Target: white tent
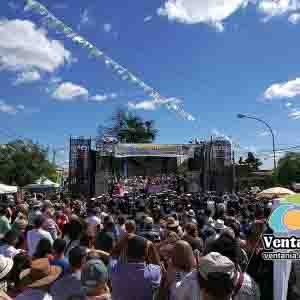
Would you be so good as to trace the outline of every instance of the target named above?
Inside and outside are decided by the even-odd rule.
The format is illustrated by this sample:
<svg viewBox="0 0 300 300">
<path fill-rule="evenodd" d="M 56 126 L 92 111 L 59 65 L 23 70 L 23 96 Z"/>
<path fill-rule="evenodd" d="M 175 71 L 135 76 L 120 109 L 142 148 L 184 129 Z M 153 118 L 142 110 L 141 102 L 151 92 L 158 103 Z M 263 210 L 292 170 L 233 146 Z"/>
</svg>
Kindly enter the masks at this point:
<svg viewBox="0 0 300 300">
<path fill-rule="evenodd" d="M 42 189 L 55 188 L 59 188 L 60 185 L 54 182 L 47 178 L 43 177 L 42 177 L 37 180 L 36 180 L 34 184 L 30 184 L 25 187 L 25 188 L 30 189 Z"/>
<path fill-rule="evenodd" d="M 17 193 L 18 189 L 18 187 L 16 186 L 10 186 L 3 184 L 0 183 L 0 194 L 10 194 Z"/>
<path fill-rule="evenodd" d="M 38 185 L 51 186 L 57 188 L 59 187 L 59 184 L 56 183 L 47 178 L 41 178 L 39 179 L 34 183 Z"/>
</svg>

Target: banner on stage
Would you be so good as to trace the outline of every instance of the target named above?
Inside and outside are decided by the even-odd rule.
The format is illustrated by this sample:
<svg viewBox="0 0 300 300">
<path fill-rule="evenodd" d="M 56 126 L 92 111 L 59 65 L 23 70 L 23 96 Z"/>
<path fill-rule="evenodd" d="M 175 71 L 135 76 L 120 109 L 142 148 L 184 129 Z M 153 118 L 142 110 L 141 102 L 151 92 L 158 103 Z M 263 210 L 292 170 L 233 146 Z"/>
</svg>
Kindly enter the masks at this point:
<svg viewBox="0 0 300 300">
<path fill-rule="evenodd" d="M 175 158 L 179 156 L 193 156 L 193 152 L 190 147 L 179 145 L 155 144 L 119 144 L 115 146 L 115 157 L 123 158 L 124 157 L 145 157 L 149 156 L 156 157 L 164 157 Z"/>
</svg>

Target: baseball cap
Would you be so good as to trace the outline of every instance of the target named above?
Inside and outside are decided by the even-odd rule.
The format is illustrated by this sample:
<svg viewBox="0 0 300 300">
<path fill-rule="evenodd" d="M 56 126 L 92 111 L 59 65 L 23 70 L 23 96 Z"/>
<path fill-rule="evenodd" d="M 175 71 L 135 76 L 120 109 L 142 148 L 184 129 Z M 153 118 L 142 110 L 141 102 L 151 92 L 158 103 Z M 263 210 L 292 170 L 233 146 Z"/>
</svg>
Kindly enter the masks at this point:
<svg viewBox="0 0 300 300">
<path fill-rule="evenodd" d="M 211 252 L 199 260 L 198 269 L 199 273 L 203 279 L 208 280 L 209 276 L 215 274 L 223 275 L 227 275 L 232 279 L 233 279 L 236 273 L 236 269 L 234 263 L 228 258 L 216 252 Z"/>
<path fill-rule="evenodd" d="M 90 259 L 85 265 L 82 270 L 81 277 L 81 281 L 82 285 L 87 292 L 92 290 L 96 288 L 99 284 L 103 284 L 107 282 L 108 278 L 108 272 L 106 267 L 103 262 L 99 259 Z"/>
</svg>

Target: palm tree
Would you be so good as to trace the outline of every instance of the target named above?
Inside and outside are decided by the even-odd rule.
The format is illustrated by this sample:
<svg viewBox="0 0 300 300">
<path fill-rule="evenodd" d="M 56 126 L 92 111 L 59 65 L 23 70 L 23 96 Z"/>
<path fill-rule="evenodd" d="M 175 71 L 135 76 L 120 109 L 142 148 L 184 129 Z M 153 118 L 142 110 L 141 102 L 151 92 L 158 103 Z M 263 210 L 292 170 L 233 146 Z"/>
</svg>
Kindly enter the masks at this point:
<svg viewBox="0 0 300 300">
<path fill-rule="evenodd" d="M 124 143 L 152 143 L 155 139 L 158 133 L 158 129 L 155 129 L 155 124 L 153 120 L 145 121 L 139 116 L 131 112 L 126 111 L 122 110 L 118 110 L 111 119 L 113 123 L 111 127 L 109 127 L 104 130 L 104 134 L 117 138 L 119 142 Z"/>
</svg>

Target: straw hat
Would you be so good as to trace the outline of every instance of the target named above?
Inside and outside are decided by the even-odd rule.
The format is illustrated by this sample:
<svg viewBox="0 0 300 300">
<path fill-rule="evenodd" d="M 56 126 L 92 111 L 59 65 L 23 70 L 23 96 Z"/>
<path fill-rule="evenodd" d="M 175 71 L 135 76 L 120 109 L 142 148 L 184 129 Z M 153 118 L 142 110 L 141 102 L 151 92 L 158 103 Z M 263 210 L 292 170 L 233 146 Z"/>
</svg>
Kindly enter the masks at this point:
<svg viewBox="0 0 300 300">
<path fill-rule="evenodd" d="M 55 266 L 51 266 L 47 258 L 39 259 L 33 261 L 30 269 L 27 269 L 21 272 L 20 276 L 21 284 L 27 287 L 34 288 L 42 287 L 45 286 L 49 285 L 55 281 L 58 278 L 62 271 L 61 267 Z"/>
<path fill-rule="evenodd" d="M 167 228 L 177 228 L 179 225 L 179 221 L 175 220 L 176 219 L 172 217 L 168 217 L 167 220 Z"/>
</svg>

